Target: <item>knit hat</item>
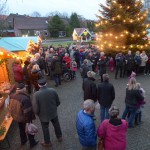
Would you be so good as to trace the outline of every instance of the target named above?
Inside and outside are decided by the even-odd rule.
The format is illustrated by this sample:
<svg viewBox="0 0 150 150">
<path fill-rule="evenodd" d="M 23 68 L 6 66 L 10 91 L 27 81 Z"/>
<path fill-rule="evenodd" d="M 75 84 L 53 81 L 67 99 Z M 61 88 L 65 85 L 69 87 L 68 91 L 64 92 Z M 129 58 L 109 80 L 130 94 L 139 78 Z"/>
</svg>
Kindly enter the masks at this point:
<svg viewBox="0 0 150 150">
<path fill-rule="evenodd" d="M 44 86 L 47 82 L 45 78 L 40 79 L 38 80 L 38 84 L 41 86 Z"/>
<path fill-rule="evenodd" d="M 25 84 L 21 83 L 18 83 L 17 88 L 16 86 L 16 90 L 23 90 L 21 89 L 25 88 Z"/>
</svg>

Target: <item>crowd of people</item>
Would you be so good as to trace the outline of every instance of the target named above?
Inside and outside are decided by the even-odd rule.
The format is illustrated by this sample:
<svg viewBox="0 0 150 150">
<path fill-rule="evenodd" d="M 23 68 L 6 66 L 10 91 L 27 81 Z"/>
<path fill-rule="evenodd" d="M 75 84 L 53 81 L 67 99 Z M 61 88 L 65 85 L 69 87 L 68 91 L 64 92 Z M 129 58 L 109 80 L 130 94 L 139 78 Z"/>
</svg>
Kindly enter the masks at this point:
<svg viewBox="0 0 150 150">
<path fill-rule="evenodd" d="M 143 121 L 141 120 L 142 114 L 142 108 L 145 103 L 144 98 L 144 90 L 139 83 L 136 82 L 136 75 L 143 74 L 150 74 L 150 58 L 144 51 L 140 54 L 138 50 L 134 56 L 129 50 L 127 55 L 118 52 L 115 56 L 106 56 L 104 52 L 99 52 L 95 46 L 88 45 L 88 46 L 82 45 L 78 46 L 64 47 L 61 46 L 56 49 L 51 46 L 45 50 L 41 47 L 38 52 L 35 53 L 33 58 L 28 57 L 24 62 L 23 68 L 20 60 L 16 59 L 12 66 L 15 80 L 17 86 L 16 93 L 10 97 L 11 106 L 16 105 L 17 109 L 12 111 L 12 117 L 18 122 L 20 133 L 21 145 L 24 145 L 27 141 L 27 135 L 29 140 L 31 148 L 38 144 L 33 135 L 25 132 L 26 124 L 32 122 L 35 113 L 39 117 L 44 135 L 44 142 L 41 143 L 42 146 L 52 147 L 49 131 L 49 122 L 51 121 L 54 127 L 57 140 L 60 142 L 62 141 L 62 133 L 57 112 L 57 108 L 60 104 L 59 97 L 56 91 L 52 88 L 47 88 L 47 80 L 54 80 L 55 86 L 56 87 L 60 86 L 62 78 L 64 72 L 70 71 L 72 75 L 72 79 L 77 79 L 76 71 L 79 70 L 82 78 L 83 100 L 84 98 L 83 109 L 77 114 L 76 127 L 80 142 L 82 146 L 82 150 L 96 150 L 97 146 L 97 135 L 103 143 L 105 150 L 126 150 L 126 140 L 127 128 L 135 127 L 135 124 L 138 125 Z M 125 109 L 121 118 L 119 118 L 119 108 L 112 105 L 115 98 L 115 89 L 112 83 L 109 82 L 109 76 L 107 73 L 107 65 L 110 72 L 114 72 L 114 78 L 118 80 L 118 73 L 120 74 L 119 78 L 130 77 L 126 88 L 125 105 Z M 94 121 L 96 118 L 94 114 L 96 102 L 98 102 L 100 106 L 100 126 L 96 129 Z M 99 75 L 99 79 L 101 83 L 96 84 L 95 75 Z M 32 94 L 32 100 L 28 94 Z M 14 111 L 17 110 L 15 115 Z"/>
</svg>

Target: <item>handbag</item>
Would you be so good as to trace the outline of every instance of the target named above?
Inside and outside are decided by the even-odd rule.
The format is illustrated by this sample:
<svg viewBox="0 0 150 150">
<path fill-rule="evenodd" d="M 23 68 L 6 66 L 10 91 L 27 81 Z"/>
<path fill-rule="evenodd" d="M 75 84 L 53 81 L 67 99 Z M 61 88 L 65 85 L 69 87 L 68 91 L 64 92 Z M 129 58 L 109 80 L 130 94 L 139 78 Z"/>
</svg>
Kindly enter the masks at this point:
<svg viewBox="0 0 150 150">
<path fill-rule="evenodd" d="M 35 135 L 38 131 L 38 127 L 36 126 L 32 123 L 26 123 L 26 128 L 25 129 L 27 134 Z"/>
<path fill-rule="evenodd" d="M 98 146 L 98 150 L 103 150 L 104 146 L 103 143 L 103 139 L 99 139 Z"/>
</svg>

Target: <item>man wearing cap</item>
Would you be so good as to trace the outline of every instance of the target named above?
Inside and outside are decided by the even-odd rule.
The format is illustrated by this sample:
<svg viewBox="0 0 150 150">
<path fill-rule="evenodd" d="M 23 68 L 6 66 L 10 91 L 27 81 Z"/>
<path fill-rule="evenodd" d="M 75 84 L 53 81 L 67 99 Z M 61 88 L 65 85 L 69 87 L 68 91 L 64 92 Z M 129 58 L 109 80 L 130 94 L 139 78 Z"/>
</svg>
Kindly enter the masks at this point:
<svg viewBox="0 0 150 150">
<path fill-rule="evenodd" d="M 88 71 L 87 73 L 87 77 L 89 78 L 87 78 L 83 81 L 82 88 L 84 92 L 84 100 L 88 99 L 92 99 L 95 103 L 97 100 L 97 90 L 96 83 L 93 81 L 95 81 L 94 76 L 95 76 L 95 72 L 91 71 Z"/>
<path fill-rule="evenodd" d="M 99 84 L 98 83 L 97 96 L 98 100 L 100 104 L 100 112 L 101 122 L 105 119 L 109 119 L 109 108 L 110 108 L 112 104 L 114 99 L 115 99 L 115 91 L 114 86 L 110 83 L 109 82 L 109 75 L 107 74 L 103 74 L 103 82 Z"/>
<path fill-rule="evenodd" d="M 41 143 L 42 146 L 48 146 L 46 147 L 52 146 L 50 139 L 49 128 L 48 129 L 50 120 L 51 121 L 54 127 L 56 136 L 59 142 L 63 141 L 62 140 L 62 134 L 58 118 L 57 109 L 57 108 L 60 104 L 59 98 L 57 93 L 56 92 L 53 88 L 49 88 L 47 87 L 47 83 L 45 78 L 41 78 L 43 79 L 38 80 L 39 87 L 40 87 L 39 91 L 35 92 L 33 96 L 33 109 L 36 115 L 38 115 L 39 119 L 40 119 L 42 128 L 43 130 L 44 138 L 44 142 Z"/>
<path fill-rule="evenodd" d="M 24 145 L 27 141 L 27 135 L 28 137 L 30 145 L 30 149 L 31 148 L 38 144 L 38 141 L 35 141 L 34 136 L 35 135 L 27 134 L 26 133 L 25 131 L 26 123 L 30 123 L 32 120 L 34 115 L 32 110 L 32 106 L 30 98 L 30 96 L 26 94 L 26 88 L 24 84 L 23 83 L 19 83 L 17 86 L 16 93 L 10 97 L 10 102 L 9 107 L 10 113 L 13 119 L 14 120 L 18 122 L 19 128 L 20 133 L 21 145 Z"/>
</svg>

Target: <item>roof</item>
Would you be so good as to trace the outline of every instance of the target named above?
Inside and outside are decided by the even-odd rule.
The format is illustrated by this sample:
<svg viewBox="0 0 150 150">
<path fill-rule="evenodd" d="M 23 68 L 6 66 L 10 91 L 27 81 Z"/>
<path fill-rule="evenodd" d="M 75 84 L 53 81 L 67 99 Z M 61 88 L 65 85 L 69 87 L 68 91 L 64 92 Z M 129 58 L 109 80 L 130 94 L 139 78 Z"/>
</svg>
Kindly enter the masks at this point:
<svg viewBox="0 0 150 150">
<path fill-rule="evenodd" d="M 5 37 L 0 39 L 0 47 L 2 47 L 7 50 L 14 52 L 19 51 L 23 51 L 27 49 L 28 44 L 30 40 L 35 41 L 33 42 L 38 43 L 39 36 L 38 38 L 38 36 L 35 36 L 31 37 Z"/>
<path fill-rule="evenodd" d="M 6 15 L 0 15 L 0 20 L 4 20 L 9 16 Z"/>
<path fill-rule="evenodd" d="M 78 34 L 76 35 L 81 36 L 86 29 L 90 35 L 91 35 L 91 34 L 88 29 L 89 28 L 75 28 L 74 31 Z"/>
<path fill-rule="evenodd" d="M 15 28 L 20 29 L 47 29 L 48 27 L 48 20 L 47 18 L 37 17 L 16 17 L 14 21 L 15 27 Z"/>
<path fill-rule="evenodd" d="M 7 18 L 6 20 L 12 24 L 13 24 L 13 26 L 17 29 L 38 29 L 36 30 L 41 29 L 47 29 L 48 27 L 48 22 L 50 18 L 46 17 L 32 17 L 24 15 L 20 15 L 10 14 Z"/>
</svg>

